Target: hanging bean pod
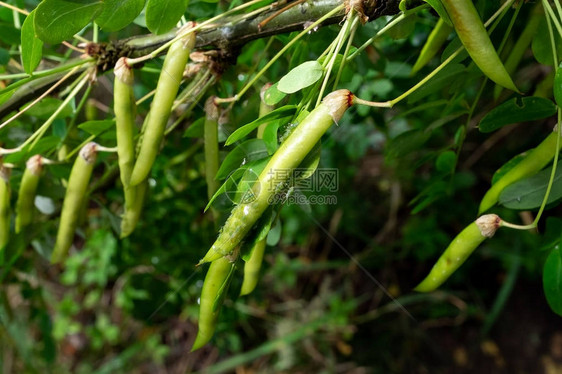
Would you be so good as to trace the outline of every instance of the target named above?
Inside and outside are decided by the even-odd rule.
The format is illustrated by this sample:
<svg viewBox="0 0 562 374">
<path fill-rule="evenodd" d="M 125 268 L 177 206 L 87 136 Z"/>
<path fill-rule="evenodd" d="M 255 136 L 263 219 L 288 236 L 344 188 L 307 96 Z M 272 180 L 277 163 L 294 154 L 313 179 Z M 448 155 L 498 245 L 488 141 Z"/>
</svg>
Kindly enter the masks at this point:
<svg viewBox="0 0 562 374">
<path fill-rule="evenodd" d="M 16 206 L 15 232 L 18 233 L 22 231 L 22 229 L 31 223 L 33 219 L 35 209 L 34 204 L 35 197 L 43 165 L 43 158 L 39 155 L 35 155 L 28 160 L 26 164 L 26 168 L 23 174 L 18 194 L 18 198 Z"/>
<path fill-rule="evenodd" d="M 66 258 L 68 251 L 73 243 L 74 233 L 78 223 L 81 209 L 85 201 L 87 189 L 94 167 L 97 156 L 97 149 L 98 145 L 94 142 L 90 142 L 81 149 L 78 156 L 75 161 L 71 171 L 63 204 L 59 226 L 55 244 L 51 259 L 52 264 L 61 262 Z"/>
</svg>

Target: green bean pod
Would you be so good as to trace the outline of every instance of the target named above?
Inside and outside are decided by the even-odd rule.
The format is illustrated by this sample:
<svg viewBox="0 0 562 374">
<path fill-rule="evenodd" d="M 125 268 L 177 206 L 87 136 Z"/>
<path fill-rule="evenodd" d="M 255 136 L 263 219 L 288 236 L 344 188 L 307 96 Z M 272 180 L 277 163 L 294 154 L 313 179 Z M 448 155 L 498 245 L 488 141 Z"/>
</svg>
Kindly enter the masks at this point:
<svg viewBox="0 0 562 374">
<path fill-rule="evenodd" d="M 517 164 L 498 180 L 496 181 L 486 193 L 481 201 L 479 208 L 479 214 L 483 213 L 496 204 L 501 193 L 506 187 L 524 178 L 534 175 L 546 166 L 553 158 L 557 151 L 557 142 L 558 132 L 553 132 L 536 147 L 532 150 Z"/>
<path fill-rule="evenodd" d="M 266 247 L 266 239 L 263 239 L 257 242 L 256 242 L 252 250 L 250 258 L 245 262 L 244 267 L 244 273 L 243 282 L 241 287 L 240 296 L 248 295 L 254 290 L 257 285 L 259 279 L 259 275 L 263 260 L 264 254 Z"/>
<path fill-rule="evenodd" d="M 457 270 L 480 244 L 486 239 L 492 237 L 500 226 L 501 220 L 496 214 L 489 214 L 480 217 L 474 222 L 467 226 L 462 232 L 458 234 L 438 260 L 431 270 L 429 274 L 414 290 L 421 292 L 429 292 L 434 290 L 447 280 L 453 272 Z"/>
<path fill-rule="evenodd" d="M 141 214 L 145 199 L 146 192 L 148 188 L 148 179 L 145 179 L 143 182 L 135 186 L 130 186 L 125 189 L 125 211 L 122 218 L 121 225 L 121 232 L 120 237 L 124 238 L 130 235 L 134 230 L 137 224 Z"/>
<path fill-rule="evenodd" d="M 123 186 L 127 187 L 130 183 L 130 178 L 133 170 L 135 159 L 134 136 L 135 117 L 136 107 L 133 90 L 134 76 L 131 68 L 127 63 L 126 58 L 123 57 L 118 60 L 114 70 L 115 77 L 114 84 L 114 108 L 116 123 L 117 150 L 120 170 L 120 176 Z"/>
<path fill-rule="evenodd" d="M 11 173 L 11 169 L 4 166 L 5 165 L 0 165 L 0 251 L 2 251 L 9 242 L 10 226 L 10 200 L 11 192 L 10 185 L 9 181 Z"/>
<path fill-rule="evenodd" d="M 244 263 L 243 281 L 240 292 L 240 296 L 248 295 L 254 290 L 257 285 L 265 251 L 266 248 L 267 236 L 264 238 L 256 242 L 251 250 L 250 258 Z M 275 107 L 265 103 L 265 94 L 268 88 L 271 87 L 271 83 L 267 83 L 262 88 L 260 92 L 260 97 L 261 99 L 259 111 L 259 117 L 262 117 L 274 110 Z M 266 127 L 269 124 L 265 123 L 258 127 L 257 134 L 257 138 L 262 138 Z"/>
<path fill-rule="evenodd" d="M 230 261 L 227 257 L 221 257 L 210 264 L 209 268 L 204 281 L 200 299 L 200 304 L 198 326 L 198 332 L 194 343 L 191 350 L 194 351 L 200 348 L 210 341 L 215 331 L 218 316 L 220 312 L 221 305 L 214 305 L 217 298 L 228 279 L 234 263 Z"/>
<path fill-rule="evenodd" d="M 75 161 L 71 171 L 63 204 L 59 226 L 55 244 L 51 259 L 51 263 L 58 263 L 64 260 L 73 242 L 74 233 L 78 223 L 80 212 L 85 200 L 87 189 L 94 167 L 97 156 L 97 149 L 98 145 L 94 142 L 90 142 L 81 149 L 78 156 Z"/>
<path fill-rule="evenodd" d="M 139 184 L 148 177 L 163 138 L 168 119 L 183 76 L 183 73 L 187 63 L 189 55 L 195 44 L 195 33 L 190 33 L 171 45 L 166 56 L 157 85 L 154 97 L 141 140 L 140 149 L 132 173 L 130 180 L 130 184 L 134 186 Z M 188 27 L 192 27 L 191 23 Z"/>
<path fill-rule="evenodd" d="M 43 158 L 39 155 L 35 155 L 28 160 L 26 164 L 26 168 L 23 174 L 18 194 L 18 199 L 16 203 L 15 233 L 21 232 L 23 228 L 30 224 L 33 219 L 35 209 L 34 206 L 34 202 L 38 184 L 43 166 L 42 162 Z"/>
<path fill-rule="evenodd" d="M 287 180 L 291 171 L 299 165 L 333 123 L 339 121 L 347 109 L 353 102 L 353 94 L 347 90 L 338 90 L 327 95 L 319 106 L 312 111 L 294 130 L 278 149 L 267 164 L 252 188 L 253 201 L 237 205 L 232 211 L 215 242 L 199 264 L 210 262 L 230 254 L 236 248 L 270 204 L 275 195 L 280 191 Z"/>
<path fill-rule="evenodd" d="M 506 70 L 510 75 L 514 73 L 531 43 L 536 33 L 543 15 L 543 9 L 541 4 L 537 3 L 533 9 L 524 29 L 517 39 L 514 46 L 512 47 L 504 65 Z M 499 84 L 494 89 L 494 99 L 497 99 L 501 95 L 502 88 Z"/>
<path fill-rule="evenodd" d="M 431 32 L 418 57 L 412 68 L 411 74 L 414 74 L 427 64 L 439 51 L 445 42 L 452 31 L 452 29 L 444 20 L 440 18 Z"/>
<path fill-rule="evenodd" d="M 505 68 L 498 55 L 493 45 L 474 5 L 472 0 L 441 0 L 463 45 L 470 56 L 475 63 L 486 76 L 496 83 L 515 92 L 519 92 Z"/>
</svg>

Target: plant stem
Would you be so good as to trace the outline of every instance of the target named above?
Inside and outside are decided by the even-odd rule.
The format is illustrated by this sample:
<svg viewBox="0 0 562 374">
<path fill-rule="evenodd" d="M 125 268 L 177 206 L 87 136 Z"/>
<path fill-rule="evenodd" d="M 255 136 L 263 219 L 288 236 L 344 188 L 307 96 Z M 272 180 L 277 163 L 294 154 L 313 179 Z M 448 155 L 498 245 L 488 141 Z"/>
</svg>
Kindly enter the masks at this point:
<svg viewBox="0 0 562 374">
<path fill-rule="evenodd" d="M 550 17 L 556 28 L 561 38 L 562 36 L 562 26 L 556 16 L 552 8 L 548 2 L 547 0 L 542 0 L 543 6 L 546 12 Z"/>
<path fill-rule="evenodd" d="M 277 53 L 249 82 L 244 86 L 240 92 L 233 97 L 229 98 L 217 98 L 215 103 L 222 103 L 231 102 L 239 100 L 248 89 L 272 66 L 274 62 L 282 56 L 293 44 L 317 26 L 321 24 L 325 20 L 336 14 L 345 8 L 343 4 L 336 7 L 331 11 L 326 14 L 308 27 L 294 38 Z"/>
</svg>

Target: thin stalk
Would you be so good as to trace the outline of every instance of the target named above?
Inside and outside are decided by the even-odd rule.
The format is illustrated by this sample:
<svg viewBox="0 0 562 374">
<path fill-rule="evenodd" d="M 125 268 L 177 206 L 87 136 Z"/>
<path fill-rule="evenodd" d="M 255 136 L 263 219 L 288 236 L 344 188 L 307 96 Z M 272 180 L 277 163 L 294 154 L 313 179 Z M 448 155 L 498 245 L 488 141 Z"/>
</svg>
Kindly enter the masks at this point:
<svg viewBox="0 0 562 374">
<path fill-rule="evenodd" d="M 348 42 L 344 51 L 343 57 L 335 79 L 332 91 L 336 90 L 338 84 L 341 77 L 341 75 L 343 71 L 343 69 L 347 62 L 347 57 L 353 41 L 358 24 L 358 19 L 357 17 L 357 22 L 355 22 L 352 26 L 351 32 L 348 39 Z"/>
<path fill-rule="evenodd" d="M 388 102 L 391 107 L 402 100 L 407 97 L 418 89 L 426 83 L 445 67 L 465 49 L 461 45 L 457 50 L 435 69 L 429 74 L 419 82 L 410 89 L 401 95 L 394 99 Z M 508 9 L 515 0 L 508 0 L 485 22 L 484 26 L 487 27 L 507 9 Z"/>
<path fill-rule="evenodd" d="M 64 76 L 41 95 L 32 102 L 27 106 L 14 115 L 4 122 L 0 124 L 0 129 L 1 129 L 22 115 L 28 110 L 33 107 L 70 77 L 79 69 L 79 66 L 76 66 Z"/>
<path fill-rule="evenodd" d="M 337 38 L 337 43 L 335 48 L 330 58 L 329 57 L 329 62 L 326 68 L 326 72 L 322 83 L 316 103 L 316 106 L 318 106 L 322 100 L 323 94 L 325 90 L 338 54 L 345 40 L 349 34 L 349 31 L 352 24 L 358 20 L 357 16 L 352 9 L 349 13 L 349 15 L 344 24 Z"/>
<path fill-rule="evenodd" d="M 143 56 L 133 59 L 128 59 L 127 62 L 130 65 L 136 64 L 156 57 L 162 52 L 169 48 L 174 42 L 183 38 L 189 34 L 195 32 L 208 25 L 220 19 L 230 15 L 246 8 L 260 2 L 265 0 L 253 0 L 227 11 L 222 13 L 203 22 L 193 27 L 187 29 L 187 31 L 180 29 L 175 37 L 147 55 Z"/>
<path fill-rule="evenodd" d="M 555 0 L 554 2 L 557 9 L 558 15 L 562 20 L 562 7 L 559 1 L 560 0 Z"/>
<path fill-rule="evenodd" d="M 30 76 L 26 74 L 27 78 L 17 81 L 6 87 L 0 90 L 0 94 L 11 91 L 29 82 L 39 78 L 55 74 L 69 70 L 77 66 L 80 66 L 94 61 L 94 58 L 86 58 L 88 59 L 81 60 L 62 66 L 37 72 Z"/>
<path fill-rule="evenodd" d="M 556 16 L 551 6 L 550 5 L 547 0 L 542 0 L 543 6 L 547 14 L 549 15 L 557 30 L 559 35 L 562 37 L 562 26 Z"/>
<path fill-rule="evenodd" d="M 29 145 L 30 145 L 30 151 L 36 145 L 39 140 L 44 134 L 49 127 L 56 118 L 57 116 L 64 108 L 78 93 L 83 86 L 88 82 L 89 78 L 89 72 L 84 72 L 78 79 L 79 82 L 69 95 L 65 99 L 57 109 L 37 131 L 33 134 L 20 146 L 17 148 L 22 149 Z"/>
<path fill-rule="evenodd" d="M 239 100 L 248 89 L 272 66 L 274 62 L 278 59 L 297 41 L 317 26 L 319 25 L 327 19 L 341 11 L 345 6 L 342 4 L 326 14 L 308 27 L 300 33 L 288 43 L 256 74 L 243 88 L 240 92 L 233 97 L 229 98 L 217 98 L 216 103 L 233 102 Z"/>
<path fill-rule="evenodd" d="M 156 90 L 157 89 L 154 89 L 148 93 L 144 96 L 135 102 L 137 106 L 143 102 L 147 100 L 155 94 Z"/>
</svg>

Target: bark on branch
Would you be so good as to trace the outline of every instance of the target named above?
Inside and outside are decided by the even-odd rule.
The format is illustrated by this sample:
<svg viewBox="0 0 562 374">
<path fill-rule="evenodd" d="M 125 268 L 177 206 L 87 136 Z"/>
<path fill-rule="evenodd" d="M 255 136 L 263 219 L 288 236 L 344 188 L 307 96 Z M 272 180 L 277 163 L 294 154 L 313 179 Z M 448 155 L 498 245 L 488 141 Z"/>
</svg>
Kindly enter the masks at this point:
<svg viewBox="0 0 562 374">
<path fill-rule="evenodd" d="M 317 20 L 347 0 L 307 0 L 307 1 L 287 10 L 271 20 L 261 29 L 257 26 L 283 6 L 281 5 L 250 17 L 238 15 L 221 19 L 214 27 L 200 31 L 197 36 L 196 49 L 201 50 L 215 49 L 220 51 L 219 55 L 226 59 L 226 63 L 235 63 L 237 55 L 241 47 L 249 42 L 257 39 L 298 30 L 303 30 L 306 24 Z M 149 54 L 173 38 L 178 30 L 173 30 L 165 34 L 140 36 L 108 43 L 93 44 L 88 47 L 89 53 L 98 58 L 97 63 L 98 71 L 102 73 L 113 68 L 118 59 L 124 56 L 133 58 Z M 59 74 L 32 81 L 19 88 L 10 99 L 0 106 L 0 119 L 42 93 L 65 73 Z M 381 16 L 399 13 L 398 5 L 401 0 L 364 0 L 361 5 L 366 16 L 371 21 Z M 341 22 L 346 14 L 343 10 L 341 13 L 326 20 L 322 26 Z M 82 70 L 77 72 L 78 76 L 88 66 L 84 66 Z"/>
</svg>

